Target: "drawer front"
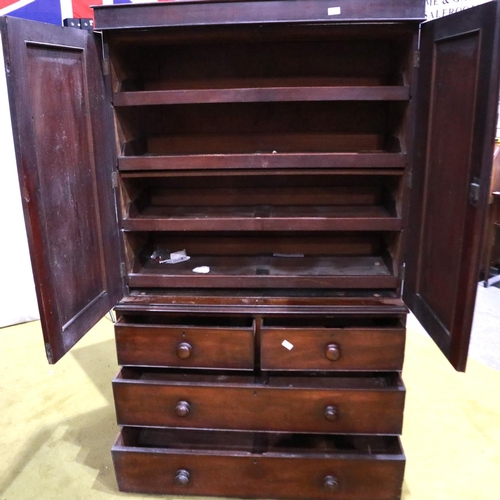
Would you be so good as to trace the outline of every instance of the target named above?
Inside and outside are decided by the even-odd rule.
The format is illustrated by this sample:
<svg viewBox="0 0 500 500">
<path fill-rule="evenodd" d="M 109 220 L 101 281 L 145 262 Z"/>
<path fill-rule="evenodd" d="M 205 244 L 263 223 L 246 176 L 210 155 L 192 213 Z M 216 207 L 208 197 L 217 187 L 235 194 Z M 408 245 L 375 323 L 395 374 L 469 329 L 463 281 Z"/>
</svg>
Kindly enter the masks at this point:
<svg viewBox="0 0 500 500">
<path fill-rule="evenodd" d="M 210 451 L 179 450 L 174 448 L 146 448 L 125 446 L 120 437 L 113 449 L 113 459 L 120 491 L 153 494 L 184 495 L 200 495 L 240 497 L 244 491 L 244 497 L 257 498 L 283 498 L 311 500 L 341 499 L 346 500 L 395 500 L 400 498 L 405 463 L 403 454 L 377 456 L 366 453 L 353 456 L 344 455 L 340 452 L 316 457 L 292 456 L 284 454 L 259 454 L 251 452 L 223 451 L 215 449 Z"/>
<path fill-rule="evenodd" d="M 165 381 L 150 382 L 116 379 L 113 384 L 117 418 L 119 425 L 160 426 L 187 428 L 199 428 L 302 432 L 396 434 L 401 432 L 405 392 L 403 386 L 362 389 L 333 389 L 319 379 L 316 387 L 299 388 L 273 387 L 262 385 L 239 386 L 209 385 L 172 385 Z"/>
<path fill-rule="evenodd" d="M 365 328 L 268 328 L 262 327 L 261 332 L 261 367 L 265 370 L 299 370 L 338 371 L 358 370 L 369 371 L 382 371 L 401 370 L 404 358 L 405 336 L 405 328 L 389 328 L 385 329 Z"/>
<path fill-rule="evenodd" d="M 116 323 L 115 328 L 118 361 L 119 365 L 135 365 L 165 367 L 231 369 L 252 370 L 254 365 L 254 337 L 252 328 L 223 328 L 205 327 L 199 328 L 186 326 L 142 325 L 124 324 Z"/>
</svg>

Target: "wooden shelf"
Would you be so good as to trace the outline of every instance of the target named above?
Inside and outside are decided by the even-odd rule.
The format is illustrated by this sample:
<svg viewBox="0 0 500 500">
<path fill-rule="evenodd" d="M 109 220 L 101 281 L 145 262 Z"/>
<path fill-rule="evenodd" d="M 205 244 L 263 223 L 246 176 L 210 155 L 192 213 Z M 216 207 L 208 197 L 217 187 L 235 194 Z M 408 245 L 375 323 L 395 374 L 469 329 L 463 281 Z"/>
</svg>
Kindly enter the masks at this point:
<svg viewBox="0 0 500 500">
<path fill-rule="evenodd" d="M 325 257 L 321 256 L 291 257 L 257 256 L 201 256 L 197 255 L 187 261 L 176 264 L 161 264 L 149 259 L 139 270 L 128 275 L 128 283 L 130 287 L 167 287 L 180 288 L 184 287 L 215 288 L 288 288 L 292 287 L 305 288 L 396 288 L 399 279 L 390 272 L 381 256 L 343 256 Z M 209 274 L 200 274 L 193 272 L 193 268 L 207 265 L 210 269 Z"/>
<path fill-rule="evenodd" d="M 174 89 L 116 92 L 113 96 L 114 106 L 134 106 L 180 104 L 255 102 L 288 101 L 322 101 L 349 100 L 372 101 L 409 101 L 409 87 L 405 86 L 297 86 L 290 83 L 286 85 L 257 87 L 259 86 L 245 87 L 232 86 L 224 88 L 217 87 L 211 88 L 180 88 Z"/>
<path fill-rule="evenodd" d="M 260 153 L 238 154 L 185 154 L 129 156 L 119 156 L 118 161 L 118 168 L 122 171 L 155 170 L 190 170 L 243 169 L 264 169 L 335 168 L 405 168 L 407 164 L 407 157 L 405 153 L 370 152 L 322 153 L 305 153 Z"/>
<path fill-rule="evenodd" d="M 286 231 L 292 229 L 299 231 L 399 231 L 402 227 L 401 218 L 390 214 L 383 206 L 368 206 L 318 206 L 314 207 L 296 206 L 261 207 L 257 206 L 212 206 L 178 207 L 160 206 L 147 208 L 133 217 L 129 216 L 123 220 L 123 229 L 130 231 L 214 231 L 218 230 L 233 231 Z"/>
</svg>

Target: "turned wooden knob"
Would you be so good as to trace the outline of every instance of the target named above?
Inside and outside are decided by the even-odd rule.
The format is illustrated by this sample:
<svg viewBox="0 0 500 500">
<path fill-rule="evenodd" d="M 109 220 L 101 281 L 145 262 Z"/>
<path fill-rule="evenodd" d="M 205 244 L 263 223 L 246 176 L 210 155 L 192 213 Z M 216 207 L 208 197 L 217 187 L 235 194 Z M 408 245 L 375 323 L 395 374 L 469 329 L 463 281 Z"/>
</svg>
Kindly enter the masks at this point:
<svg viewBox="0 0 500 500">
<path fill-rule="evenodd" d="M 336 491 L 338 488 L 338 482 L 336 477 L 332 475 L 327 475 L 324 480 L 324 486 L 326 490 L 331 491 Z"/>
<path fill-rule="evenodd" d="M 187 342 L 181 342 L 177 347 L 176 353 L 179 359 L 186 359 L 190 357 L 192 353 L 192 346 Z"/>
<path fill-rule="evenodd" d="M 176 406 L 175 408 L 175 412 L 177 416 L 181 417 L 185 417 L 189 415 L 190 411 L 190 404 L 186 401 L 179 401 Z"/>
<path fill-rule="evenodd" d="M 180 486 L 187 486 L 190 480 L 190 474 L 187 470 L 183 469 L 179 469 L 181 470 L 178 470 L 175 476 L 175 483 Z"/>
<path fill-rule="evenodd" d="M 332 405 L 330 405 L 325 407 L 324 415 L 327 421 L 336 421 L 338 418 L 338 411 L 336 407 Z"/>
<path fill-rule="evenodd" d="M 341 352 L 340 347 L 338 344 L 332 343 L 327 345 L 325 354 L 327 359 L 331 361 L 337 361 L 339 360 L 341 356 Z"/>
</svg>

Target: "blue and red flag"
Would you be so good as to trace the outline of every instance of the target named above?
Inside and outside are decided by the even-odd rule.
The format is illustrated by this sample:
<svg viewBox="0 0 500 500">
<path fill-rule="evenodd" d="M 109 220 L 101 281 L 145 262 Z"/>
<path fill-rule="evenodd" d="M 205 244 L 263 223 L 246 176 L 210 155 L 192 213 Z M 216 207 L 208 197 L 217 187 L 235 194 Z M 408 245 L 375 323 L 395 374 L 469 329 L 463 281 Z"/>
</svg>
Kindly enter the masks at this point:
<svg viewBox="0 0 500 500">
<path fill-rule="evenodd" d="M 8 15 L 60 25 L 62 25 L 62 20 L 69 18 L 93 18 L 93 12 L 89 5 L 133 3 L 138 3 L 146 1 L 156 1 L 154 0 L 0 0 L 0 15 Z"/>
</svg>

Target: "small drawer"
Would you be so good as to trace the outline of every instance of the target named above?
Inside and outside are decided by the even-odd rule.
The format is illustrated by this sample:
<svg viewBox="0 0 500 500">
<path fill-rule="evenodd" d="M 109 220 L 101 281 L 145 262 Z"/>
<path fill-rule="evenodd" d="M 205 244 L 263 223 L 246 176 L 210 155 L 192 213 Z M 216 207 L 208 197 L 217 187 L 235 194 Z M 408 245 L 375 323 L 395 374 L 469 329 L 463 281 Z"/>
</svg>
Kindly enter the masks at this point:
<svg viewBox="0 0 500 500">
<path fill-rule="evenodd" d="M 254 365 L 254 327 L 252 318 L 213 318 L 173 318 L 157 316 L 122 316 L 115 325 L 115 329 L 118 363 L 122 365 L 132 365 L 162 367 L 253 370 Z"/>
<path fill-rule="evenodd" d="M 405 392 L 404 386 L 398 373 L 367 374 L 346 376 L 335 374 L 320 377 L 286 374 L 274 375 L 264 380 L 257 380 L 251 375 L 185 373 L 162 370 L 124 368 L 113 382 L 117 418 L 119 425 L 225 429 L 258 431 L 381 434 L 401 434 Z"/>
<path fill-rule="evenodd" d="M 405 465 L 405 458 L 398 438 L 383 436 L 347 436 L 282 434 L 278 435 L 208 431 L 179 431 L 164 429 L 123 428 L 112 450 L 117 482 L 121 491 L 147 494 L 178 495 L 201 495 L 239 497 L 244 490 L 246 498 L 282 498 L 312 500 L 395 500 L 400 498 Z"/>
<path fill-rule="evenodd" d="M 385 319 L 371 320 L 336 320 L 328 325 L 326 320 L 305 320 L 293 319 L 264 319 L 261 329 L 261 366 L 263 370 L 371 371 L 384 371 L 401 370 L 403 365 L 405 342 L 405 328 L 400 320 Z"/>
</svg>

